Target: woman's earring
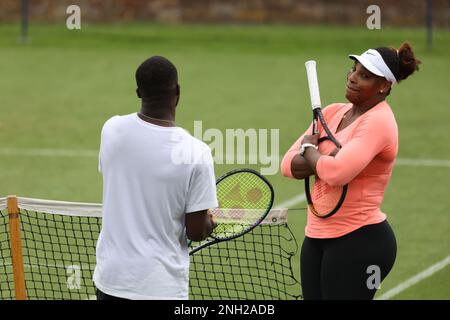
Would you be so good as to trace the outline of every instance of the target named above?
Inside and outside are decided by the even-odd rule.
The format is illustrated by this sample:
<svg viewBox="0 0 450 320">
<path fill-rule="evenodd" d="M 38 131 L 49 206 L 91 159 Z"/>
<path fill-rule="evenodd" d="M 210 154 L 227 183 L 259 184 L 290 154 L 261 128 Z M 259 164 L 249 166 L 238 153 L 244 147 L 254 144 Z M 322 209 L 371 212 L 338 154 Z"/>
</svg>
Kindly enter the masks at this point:
<svg viewBox="0 0 450 320">
<path fill-rule="evenodd" d="M 379 93 L 383 93 L 383 90 L 380 90 Z"/>
</svg>

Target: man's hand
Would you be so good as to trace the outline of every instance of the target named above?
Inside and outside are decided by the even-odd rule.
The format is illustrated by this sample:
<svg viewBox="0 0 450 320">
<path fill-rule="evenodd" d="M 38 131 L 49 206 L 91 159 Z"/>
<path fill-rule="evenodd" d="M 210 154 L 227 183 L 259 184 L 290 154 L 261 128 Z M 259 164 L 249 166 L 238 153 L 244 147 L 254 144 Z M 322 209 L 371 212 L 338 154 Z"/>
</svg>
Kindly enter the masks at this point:
<svg viewBox="0 0 450 320">
<path fill-rule="evenodd" d="M 212 215 L 209 210 L 203 210 L 195 212 L 186 213 L 186 234 L 189 239 L 193 241 L 202 241 L 208 237 L 217 225 Z"/>
<path fill-rule="evenodd" d="M 214 230 L 216 228 L 217 224 L 214 219 L 214 217 L 211 212 L 212 211 L 208 210 L 208 216 L 210 220 L 211 226 L 211 230 Z"/>
</svg>

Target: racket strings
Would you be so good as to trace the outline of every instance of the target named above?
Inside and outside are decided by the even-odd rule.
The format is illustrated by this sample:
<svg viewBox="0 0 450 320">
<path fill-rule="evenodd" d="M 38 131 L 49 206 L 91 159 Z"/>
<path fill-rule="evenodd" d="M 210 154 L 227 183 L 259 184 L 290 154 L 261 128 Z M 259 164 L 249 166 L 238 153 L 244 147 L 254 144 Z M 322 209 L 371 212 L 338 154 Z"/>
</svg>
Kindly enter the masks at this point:
<svg viewBox="0 0 450 320">
<path fill-rule="evenodd" d="M 219 208 L 211 210 L 215 220 L 218 224 L 213 232 L 213 236 L 218 239 L 224 239 L 237 234 L 243 233 L 250 229 L 260 222 L 270 208 L 273 200 L 273 191 L 267 183 L 257 175 L 251 172 L 244 171 L 230 175 L 221 180 L 217 185 L 217 195 L 219 204 Z"/>
<path fill-rule="evenodd" d="M 309 176 L 309 187 L 305 186 L 305 190 L 309 197 L 307 197 L 310 209 L 313 214 L 320 217 L 328 217 L 337 212 L 342 204 L 343 197 L 345 197 L 346 187 L 338 186 L 331 186 L 321 179 L 316 175 Z M 316 111 L 319 120 L 318 122 L 321 126 L 323 131 L 327 134 L 319 139 L 319 143 L 332 144 L 325 146 L 325 151 L 332 146 L 334 147 L 341 148 L 341 144 L 336 139 L 331 132 L 324 120 L 322 113 L 318 111 Z"/>
<path fill-rule="evenodd" d="M 330 212 L 335 208 L 339 201 L 342 193 L 342 187 L 333 187 L 329 185 L 321 180 L 317 178 L 315 178 L 311 195 L 315 210 L 320 214 L 326 214 Z"/>
</svg>

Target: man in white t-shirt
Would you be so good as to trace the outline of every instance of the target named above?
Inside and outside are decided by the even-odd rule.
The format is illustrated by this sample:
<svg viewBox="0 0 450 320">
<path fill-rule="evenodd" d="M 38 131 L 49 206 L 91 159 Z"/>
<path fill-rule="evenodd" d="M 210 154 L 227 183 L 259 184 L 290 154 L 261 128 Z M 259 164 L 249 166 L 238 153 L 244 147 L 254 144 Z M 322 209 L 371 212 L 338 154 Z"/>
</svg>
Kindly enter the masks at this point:
<svg viewBox="0 0 450 320">
<path fill-rule="evenodd" d="M 97 263 L 93 277 L 97 290 L 97 299 L 188 299 L 189 254 L 188 249 L 188 239 L 198 241 L 205 239 L 216 225 L 207 210 L 218 206 L 216 192 L 213 160 L 208 146 L 175 124 L 175 109 L 181 96 L 176 67 L 164 57 L 154 56 L 142 63 L 136 71 L 137 93 L 142 102 L 140 112 L 122 116 L 115 116 L 106 121 L 102 129 L 99 159 L 99 169 L 103 176 L 103 212 L 102 227 L 98 241 L 96 255 Z"/>
</svg>

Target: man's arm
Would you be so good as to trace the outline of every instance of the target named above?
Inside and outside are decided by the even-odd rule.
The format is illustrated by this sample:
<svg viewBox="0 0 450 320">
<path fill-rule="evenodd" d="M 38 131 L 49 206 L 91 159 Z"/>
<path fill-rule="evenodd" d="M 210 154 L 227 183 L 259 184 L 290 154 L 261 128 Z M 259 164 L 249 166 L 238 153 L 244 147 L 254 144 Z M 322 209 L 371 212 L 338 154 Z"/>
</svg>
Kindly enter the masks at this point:
<svg viewBox="0 0 450 320">
<path fill-rule="evenodd" d="M 214 165 L 210 149 L 206 145 L 204 152 L 200 160 L 196 163 L 191 177 L 190 186 L 188 191 L 187 204 L 185 208 L 185 218 L 186 234 L 189 239 L 193 241 L 201 241 L 205 239 L 209 236 L 216 225 L 213 219 L 212 214 L 208 212 L 209 208 L 214 208 L 218 207 L 214 169 Z"/>
</svg>

